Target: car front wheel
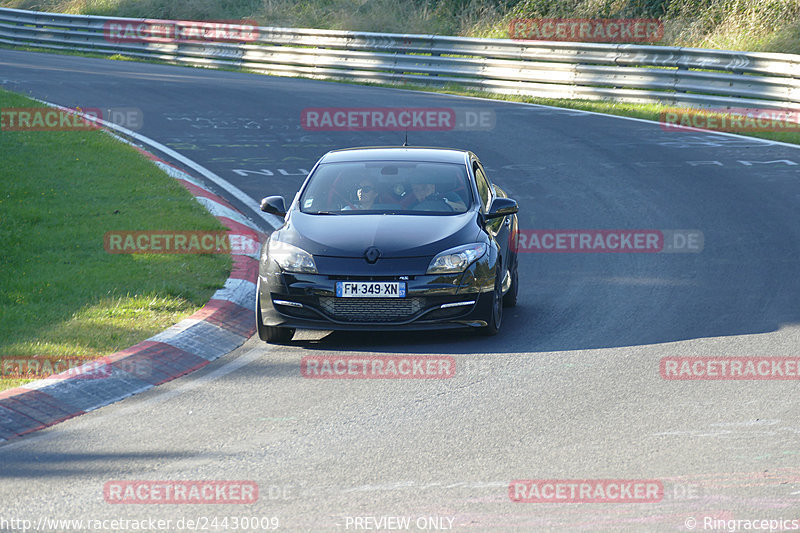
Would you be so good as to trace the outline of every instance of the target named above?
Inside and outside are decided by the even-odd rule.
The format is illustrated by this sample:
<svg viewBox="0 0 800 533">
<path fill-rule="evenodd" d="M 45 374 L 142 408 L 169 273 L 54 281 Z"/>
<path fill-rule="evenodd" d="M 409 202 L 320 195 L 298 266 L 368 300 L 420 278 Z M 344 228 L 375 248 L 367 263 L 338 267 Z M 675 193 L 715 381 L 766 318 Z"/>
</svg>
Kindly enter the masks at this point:
<svg viewBox="0 0 800 533">
<path fill-rule="evenodd" d="M 518 266 L 516 260 L 511 275 L 511 285 L 509 289 L 506 293 L 503 298 L 503 307 L 512 307 L 516 306 L 519 287 L 518 282 Z"/>
<path fill-rule="evenodd" d="M 266 326 L 263 324 L 260 301 L 260 291 L 258 291 L 256 301 L 256 315 L 258 336 L 262 341 L 273 344 L 280 344 L 290 342 L 295 332 L 295 328 L 290 328 Z"/>
<path fill-rule="evenodd" d="M 488 325 L 481 329 L 481 333 L 486 336 L 493 336 L 498 333 L 502 322 L 503 312 L 503 304 L 502 283 L 504 271 L 498 262 L 496 269 L 497 271 L 494 289 L 492 293 L 492 310 Z"/>
</svg>

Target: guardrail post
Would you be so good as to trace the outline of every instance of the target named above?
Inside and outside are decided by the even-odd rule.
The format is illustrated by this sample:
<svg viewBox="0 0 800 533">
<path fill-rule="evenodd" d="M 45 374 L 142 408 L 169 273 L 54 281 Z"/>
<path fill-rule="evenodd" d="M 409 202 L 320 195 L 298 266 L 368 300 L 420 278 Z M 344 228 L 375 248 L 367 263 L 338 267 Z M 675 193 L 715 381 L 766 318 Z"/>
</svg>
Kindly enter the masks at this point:
<svg viewBox="0 0 800 533">
<path fill-rule="evenodd" d="M 684 70 L 688 72 L 688 65 L 680 61 L 678 61 L 677 66 L 677 70 L 679 71 Z M 685 93 L 688 91 L 677 88 L 677 83 L 679 79 L 680 75 L 676 76 L 676 83 L 675 92 L 680 93 Z"/>
<path fill-rule="evenodd" d="M 431 57 L 436 56 L 440 57 L 441 55 L 441 53 L 437 51 L 431 51 Z M 439 74 L 437 73 L 430 73 L 429 75 L 434 77 L 438 77 Z"/>
</svg>

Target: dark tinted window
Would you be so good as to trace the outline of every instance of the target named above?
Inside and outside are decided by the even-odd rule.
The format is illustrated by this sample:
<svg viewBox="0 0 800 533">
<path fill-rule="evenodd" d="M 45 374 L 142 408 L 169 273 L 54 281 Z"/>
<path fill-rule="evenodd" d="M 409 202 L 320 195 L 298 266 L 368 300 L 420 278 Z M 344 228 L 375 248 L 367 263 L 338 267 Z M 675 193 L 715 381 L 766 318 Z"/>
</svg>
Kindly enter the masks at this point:
<svg viewBox="0 0 800 533">
<path fill-rule="evenodd" d="M 490 203 L 491 199 L 491 190 L 487 178 L 479 166 L 475 165 L 474 169 L 476 178 L 476 183 L 480 200 L 484 211 L 486 211 L 487 207 Z"/>
<path fill-rule="evenodd" d="M 347 215 L 368 213 L 372 214 L 393 213 L 411 214 L 420 213 L 452 214 L 466 212 L 472 203 L 472 199 L 465 165 L 451 163 L 371 161 L 322 164 L 316 169 L 300 199 L 300 208 L 303 212 L 311 214 L 329 213 Z"/>
</svg>

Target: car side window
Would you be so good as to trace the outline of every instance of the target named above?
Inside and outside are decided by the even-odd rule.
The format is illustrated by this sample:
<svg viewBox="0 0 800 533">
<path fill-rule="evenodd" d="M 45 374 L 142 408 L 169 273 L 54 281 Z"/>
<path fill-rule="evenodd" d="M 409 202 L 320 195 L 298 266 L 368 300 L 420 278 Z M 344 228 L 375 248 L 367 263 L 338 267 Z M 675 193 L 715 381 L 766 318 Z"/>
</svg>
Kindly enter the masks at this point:
<svg viewBox="0 0 800 533">
<path fill-rule="evenodd" d="M 479 197 L 482 205 L 483 210 L 485 213 L 490 204 L 492 192 L 488 180 L 480 167 L 476 163 L 474 166 L 474 170 Z"/>
</svg>

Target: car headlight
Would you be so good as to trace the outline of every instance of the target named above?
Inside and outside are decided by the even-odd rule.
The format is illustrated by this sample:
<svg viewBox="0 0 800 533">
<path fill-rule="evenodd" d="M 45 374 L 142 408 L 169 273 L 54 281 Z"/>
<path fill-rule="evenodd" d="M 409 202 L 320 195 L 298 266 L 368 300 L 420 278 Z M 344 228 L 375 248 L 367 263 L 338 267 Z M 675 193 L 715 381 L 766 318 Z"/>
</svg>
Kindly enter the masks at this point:
<svg viewBox="0 0 800 533">
<path fill-rule="evenodd" d="M 295 273 L 308 273 L 317 274 L 316 266 L 312 255 L 302 249 L 290 244 L 270 239 L 267 249 L 266 255 L 277 263 L 283 271 Z"/>
<path fill-rule="evenodd" d="M 487 249 L 487 245 L 483 243 L 476 243 L 474 244 L 464 245 L 449 249 L 440 253 L 433 258 L 427 270 L 427 274 L 435 274 L 458 273 L 463 272 L 470 265 L 485 254 Z"/>
</svg>

